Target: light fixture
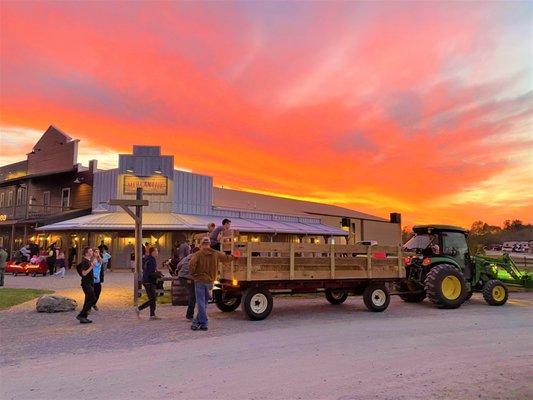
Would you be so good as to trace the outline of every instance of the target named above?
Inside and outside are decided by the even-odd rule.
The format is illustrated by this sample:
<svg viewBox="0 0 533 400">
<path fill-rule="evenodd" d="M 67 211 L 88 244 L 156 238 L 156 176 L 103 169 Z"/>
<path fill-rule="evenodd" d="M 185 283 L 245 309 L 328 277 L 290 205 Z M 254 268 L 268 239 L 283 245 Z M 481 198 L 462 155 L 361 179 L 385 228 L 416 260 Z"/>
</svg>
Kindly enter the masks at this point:
<svg viewBox="0 0 533 400">
<path fill-rule="evenodd" d="M 73 182 L 73 183 L 78 184 L 80 184 L 83 180 L 84 182 L 84 178 L 82 177 L 76 177 L 76 178 Z"/>
<path fill-rule="evenodd" d="M 127 168 L 126 171 L 128 173 L 129 173 L 133 174 L 134 172 L 133 168 L 129 167 L 131 168 Z"/>
<path fill-rule="evenodd" d="M 158 168 L 153 172 L 156 174 L 162 174 L 162 171 L 160 166 L 159 168 Z"/>
</svg>

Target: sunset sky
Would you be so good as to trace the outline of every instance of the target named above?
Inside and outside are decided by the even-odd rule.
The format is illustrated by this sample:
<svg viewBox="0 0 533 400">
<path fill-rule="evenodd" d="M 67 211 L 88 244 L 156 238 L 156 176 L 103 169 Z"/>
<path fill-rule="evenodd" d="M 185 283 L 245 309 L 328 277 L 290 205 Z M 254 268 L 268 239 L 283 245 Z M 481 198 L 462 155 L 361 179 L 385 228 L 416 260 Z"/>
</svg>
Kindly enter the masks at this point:
<svg viewBox="0 0 533 400">
<path fill-rule="evenodd" d="M 387 217 L 389 212 L 402 212 L 404 224 L 435 222 L 468 225 L 477 218 L 500 226 L 504 219 L 517 218 L 533 223 L 533 2 L 208 2 L 29 2 L 1 1 L 0 164 L 21 160 L 51 123 L 80 140 L 81 162 L 96 157 L 103 168 L 116 166 L 118 152 L 130 152 L 132 143 L 161 145 L 165 154 L 175 154 L 176 167 L 214 176 L 216 185 L 295 197 L 331 203 Z"/>
</svg>

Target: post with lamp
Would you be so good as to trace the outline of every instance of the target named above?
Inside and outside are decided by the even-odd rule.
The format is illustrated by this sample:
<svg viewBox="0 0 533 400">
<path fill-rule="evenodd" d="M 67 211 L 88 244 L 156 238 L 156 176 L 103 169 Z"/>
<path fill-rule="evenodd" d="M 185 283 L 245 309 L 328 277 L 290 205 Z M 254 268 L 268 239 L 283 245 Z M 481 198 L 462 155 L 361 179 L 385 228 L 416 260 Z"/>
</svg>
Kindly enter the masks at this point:
<svg viewBox="0 0 533 400">
<path fill-rule="evenodd" d="M 134 200 L 124 199 L 113 199 L 109 200 L 108 204 L 114 206 L 119 206 L 135 220 L 135 260 L 134 283 L 134 290 L 133 294 L 134 298 L 134 304 L 138 306 L 139 290 L 139 278 L 141 273 L 142 255 L 142 208 L 148 206 L 149 202 L 147 200 L 143 200 L 143 188 L 136 188 L 136 197 Z M 130 207 L 135 207 L 135 211 L 134 213 Z"/>
</svg>

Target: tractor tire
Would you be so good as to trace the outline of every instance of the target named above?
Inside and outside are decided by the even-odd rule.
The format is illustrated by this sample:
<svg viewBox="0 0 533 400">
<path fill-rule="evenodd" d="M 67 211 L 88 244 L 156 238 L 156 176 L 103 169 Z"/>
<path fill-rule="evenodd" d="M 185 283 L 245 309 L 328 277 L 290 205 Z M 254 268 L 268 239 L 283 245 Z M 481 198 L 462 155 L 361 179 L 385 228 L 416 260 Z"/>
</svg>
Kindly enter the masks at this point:
<svg viewBox="0 0 533 400">
<path fill-rule="evenodd" d="M 348 296 L 348 292 L 341 290 L 325 289 L 325 296 L 328 302 L 334 305 L 339 305 L 345 302 Z"/>
<path fill-rule="evenodd" d="M 223 293 L 221 293 L 215 297 L 215 303 L 218 309 L 223 312 L 232 312 L 236 310 L 239 306 L 241 303 L 241 297 L 228 297 Z"/>
<path fill-rule="evenodd" d="M 464 302 L 468 301 L 469 300 L 470 300 L 473 295 L 474 292 L 472 291 L 467 291 L 466 294 Z"/>
<path fill-rule="evenodd" d="M 268 289 L 253 287 L 247 290 L 242 297 L 241 307 L 250 320 L 263 320 L 271 313 L 273 306 L 273 299 L 271 294 Z"/>
<path fill-rule="evenodd" d="M 385 310 L 388 306 L 390 302 L 390 294 L 386 286 L 382 284 L 371 284 L 366 287 L 363 293 L 363 298 L 365 306 L 371 311 L 376 312 L 381 312 Z"/>
<path fill-rule="evenodd" d="M 508 298 L 508 290 L 506 286 L 501 281 L 497 280 L 489 280 L 484 286 L 482 291 L 484 299 L 489 305 L 495 306 L 499 306 L 503 305 L 507 302 Z"/>
<path fill-rule="evenodd" d="M 447 264 L 441 264 L 432 268 L 425 278 L 425 288 L 428 299 L 440 308 L 447 309 L 454 309 L 460 307 L 464 301 L 467 293 L 466 288 L 467 284 L 462 274 L 454 266 Z"/>
</svg>

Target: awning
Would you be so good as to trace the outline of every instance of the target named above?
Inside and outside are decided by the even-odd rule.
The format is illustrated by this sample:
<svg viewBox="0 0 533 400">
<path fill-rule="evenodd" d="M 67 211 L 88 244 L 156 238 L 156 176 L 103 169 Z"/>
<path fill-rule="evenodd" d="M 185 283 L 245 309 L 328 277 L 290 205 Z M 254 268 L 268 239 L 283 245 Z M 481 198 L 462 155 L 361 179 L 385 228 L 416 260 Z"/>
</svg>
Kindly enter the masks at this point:
<svg viewBox="0 0 533 400">
<path fill-rule="evenodd" d="M 232 228 L 240 232 L 261 233 L 277 233 L 340 236 L 347 236 L 346 231 L 319 223 L 301 222 L 285 222 L 261 219 L 236 218 L 231 216 Z M 115 231 L 134 230 L 134 221 L 128 214 L 121 212 L 109 213 L 96 213 L 40 227 L 35 230 L 42 231 L 59 231 L 72 230 L 81 231 L 90 230 Z M 213 222 L 217 225 L 221 224 L 223 216 L 193 215 L 170 213 L 143 213 L 143 230 L 200 231 L 206 231 L 208 223 Z"/>
</svg>

